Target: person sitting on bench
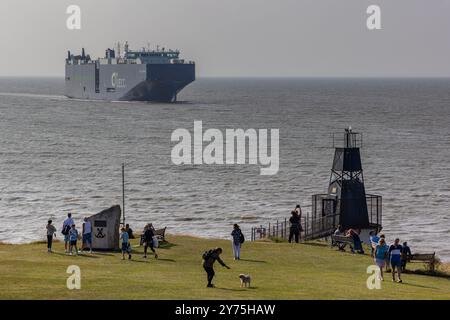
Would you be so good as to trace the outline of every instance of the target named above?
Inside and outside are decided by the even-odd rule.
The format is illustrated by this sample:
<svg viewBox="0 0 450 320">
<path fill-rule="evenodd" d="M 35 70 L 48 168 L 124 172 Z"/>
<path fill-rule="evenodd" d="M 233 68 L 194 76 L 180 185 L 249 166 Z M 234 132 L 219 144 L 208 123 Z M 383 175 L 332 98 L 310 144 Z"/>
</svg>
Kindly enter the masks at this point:
<svg viewBox="0 0 450 320">
<path fill-rule="evenodd" d="M 363 250 L 361 241 L 359 236 L 359 232 L 358 231 L 353 229 L 349 229 L 347 232 L 346 236 L 349 237 L 351 237 L 353 240 L 354 245 L 353 248 L 351 248 L 352 253 L 354 253 L 356 249 L 356 251 L 361 254 L 364 254 L 364 250 Z"/>
<path fill-rule="evenodd" d="M 340 224 L 339 224 L 334 232 L 334 236 L 344 236 L 344 231 L 341 226 Z M 338 249 L 341 251 L 345 251 L 345 249 L 346 243 L 337 243 L 336 241 L 332 240 L 332 246 L 338 246 Z"/>
<path fill-rule="evenodd" d="M 335 229 L 334 234 L 335 236 L 344 235 L 344 231 L 341 226 L 342 225 L 338 225 L 336 231 Z"/>
</svg>

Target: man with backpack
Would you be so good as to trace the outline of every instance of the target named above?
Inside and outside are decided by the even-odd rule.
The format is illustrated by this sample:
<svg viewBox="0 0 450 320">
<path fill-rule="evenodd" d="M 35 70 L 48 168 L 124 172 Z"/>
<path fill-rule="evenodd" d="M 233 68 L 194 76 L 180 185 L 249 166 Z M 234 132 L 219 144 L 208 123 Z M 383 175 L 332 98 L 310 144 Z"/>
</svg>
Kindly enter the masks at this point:
<svg viewBox="0 0 450 320">
<path fill-rule="evenodd" d="M 230 270 L 230 267 L 228 266 L 221 260 L 220 255 L 222 252 L 222 248 L 215 248 L 204 252 L 202 257 L 204 261 L 203 263 L 203 267 L 207 274 L 207 282 L 208 280 L 207 287 L 209 288 L 213 288 L 214 286 L 212 283 L 213 278 L 215 274 L 213 266 L 216 260 L 224 267 L 225 267 Z"/>
<path fill-rule="evenodd" d="M 64 235 L 65 251 L 66 255 L 69 251 L 69 247 L 68 249 L 69 243 L 69 233 L 71 229 L 72 225 L 74 225 L 74 221 L 72 218 L 72 214 L 68 212 L 67 219 L 65 219 L 63 223 L 62 232 L 60 232 Z"/>
<path fill-rule="evenodd" d="M 158 256 L 154 248 L 154 236 L 155 238 L 154 229 L 152 225 L 153 224 L 147 224 L 144 229 L 144 233 L 142 235 L 142 241 L 144 245 L 144 254 L 143 258 L 147 258 L 147 252 L 149 246 L 154 255 L 157 260 Z"/>
<path fill-rule="evenodd" d="M 240 260 L 240 256 L 241 246 L 244 243 L 245 239 L 243 234 L 238 224 L 234 224 L 234 227 L 232 233 L 231 232 L 233 246 L 234 260 Z"/>
</svg>

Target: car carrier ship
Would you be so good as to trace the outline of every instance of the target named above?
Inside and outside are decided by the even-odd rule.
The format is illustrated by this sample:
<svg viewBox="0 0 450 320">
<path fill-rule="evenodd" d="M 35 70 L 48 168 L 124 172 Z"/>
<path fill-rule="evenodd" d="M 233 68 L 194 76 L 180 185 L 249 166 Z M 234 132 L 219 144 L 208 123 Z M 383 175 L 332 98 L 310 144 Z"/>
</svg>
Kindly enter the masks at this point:
<svg viewBox="0 0 450 320">
<path fill-rule="evenodd" d="M 129 50 L 128 42 L 124 44 L 122 55 L 119 43 L 116 50 L 108 48 L 105 53 L 105 57 L 91 60 L 90 55 L 86 55 L 83 47 L 81 55 L 74 55 L 69 51 L 66 59 L 65 72 L 65 95 L 70 98 L 116 101 L 146 101 L 175 102 L 178 94 L 184 87 L 195 80 L 195 62 L 181 59 L 179 50 L 168 50 L 164 48 L 148 49 L 144 48 L 138 51 Z"/>
</svg>

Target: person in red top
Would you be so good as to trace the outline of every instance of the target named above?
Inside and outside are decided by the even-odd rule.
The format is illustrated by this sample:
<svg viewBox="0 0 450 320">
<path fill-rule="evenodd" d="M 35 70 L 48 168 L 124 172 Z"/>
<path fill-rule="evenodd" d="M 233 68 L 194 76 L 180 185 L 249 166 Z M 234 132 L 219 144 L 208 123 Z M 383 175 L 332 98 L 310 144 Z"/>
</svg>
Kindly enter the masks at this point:
<svg viewBox="0 0 450 320">
<path fill-rule="evenodd" d="M 353 254 L 356 249 L 358 253 L 363 254 L 364 254 L 364 250 L 363 250 L 361 241 L 359 235 L 360 232 L 354 229 L 349 229 L 347 232 L 346 236 L 352 238 L 354 243 L 354 250 L 352 247 L 352 252 Z"/>
</svg>

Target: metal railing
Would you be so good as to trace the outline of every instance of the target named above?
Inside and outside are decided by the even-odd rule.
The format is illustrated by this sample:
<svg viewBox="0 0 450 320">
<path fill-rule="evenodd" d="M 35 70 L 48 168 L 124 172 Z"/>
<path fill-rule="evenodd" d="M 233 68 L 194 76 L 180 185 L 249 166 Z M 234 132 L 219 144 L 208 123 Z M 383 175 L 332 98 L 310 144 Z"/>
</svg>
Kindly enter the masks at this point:
<svg viewBox="0 0 450 320">
<path fill-rule="evenodd" d="M 313 196 L 312 203 L 312 213 L 308 212 L 300 218 L 301 224 L 300 240 L 303 241 L 324 238 L 333 234 L 339 224 L 339 214 L 336 210 L 339 205 L 339 202 L 333 202 L 327 194 L 319 194 Z M 268 238 L 286 240 L 289 238 L 290 230 L 290 224 L 287 217 L 283 220 L 276 220 L 275 223 L 262 224 L 251 229 L 251 240 L 254 241 L 260 239 Z M 382 197 L 377 195 L 367 194 L 366 197 L 369 222 L 371 228 L 376 228 L 381 231 L 382 221 Z"/>
<path fill-rule="evenodd" d="M 331 235 L 335 230 L 335 222 L 337 218 L 336 215 L 316 218 L 309 213 L 301 217 L 301 230 L 299 234 L 300 241 L 303 241 L 321 238 Z M 273 239 L 288 240 L 289 238 L 291 226 L 287 218 L 283 220 L 277 220 L 276 222 L 258 226 L 251 229 L 251 241 L 268 238 Z"/>
</svg>

